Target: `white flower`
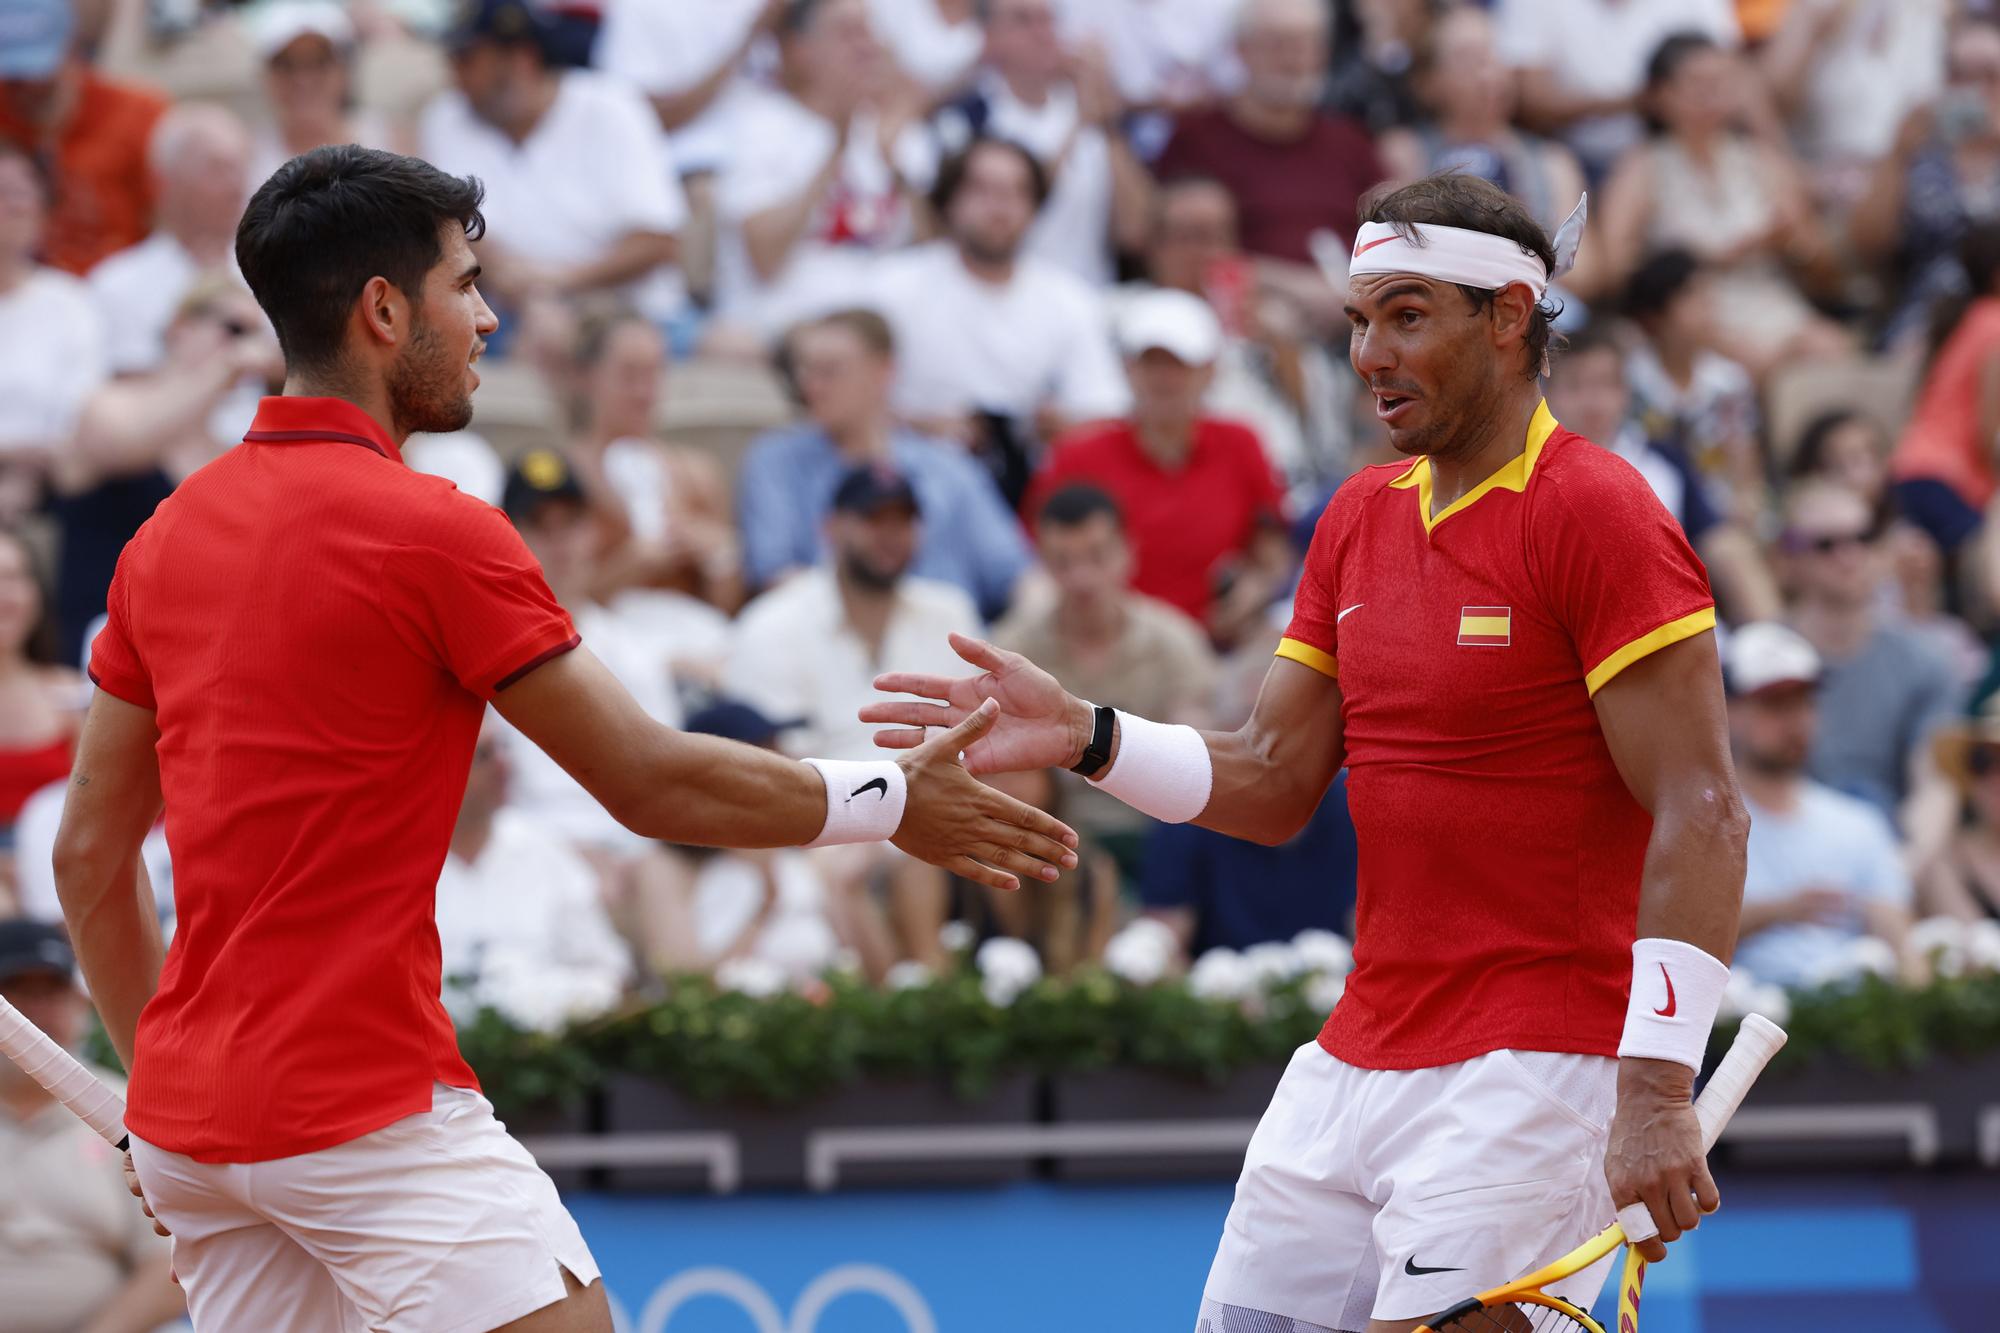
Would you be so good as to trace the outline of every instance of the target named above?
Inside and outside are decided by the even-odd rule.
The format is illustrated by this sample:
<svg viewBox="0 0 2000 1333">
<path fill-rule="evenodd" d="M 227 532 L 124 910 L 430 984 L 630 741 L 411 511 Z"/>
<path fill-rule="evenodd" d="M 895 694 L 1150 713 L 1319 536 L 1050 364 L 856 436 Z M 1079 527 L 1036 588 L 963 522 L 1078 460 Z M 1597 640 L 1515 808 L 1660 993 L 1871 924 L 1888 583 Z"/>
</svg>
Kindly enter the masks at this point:
<svg viewBox="0 0 2000 1333">
<path fill-rule="evenodd" d="M 716 984 L 723 990 L 742 994 L 755 998 L 767 998 L 783 992 L 787 987 L 789 979 L 787 972 L 781 965 L 766 959 L 751 956 L 728 959 L 717 967 L 715 974 Z"/>
<path fill-rule="evenodd" d="M 1026 942 L 1008 937 L 995 937 L 982 944 L 975 955 L 975 965 L 981 976 L 981 989 L 988 1002 L 996 1007 L 1007 1007 L 1024 991 L 1034 984 L 1042 975 L 1041 961 L 1034 948 Z"/>
<path fill-rule="evenodd" d="M 1308 982 L 1304 994 L 1309 1004 L 1314 1008 L 1330 1011 L 1334 1008 L 1344 993 L 1345 977 L 1327 972 L 1316 972 Z"/>
<path fill-rule="evenodd" d="M 1215 947 L 1197 959 L 1188 976 L 1188 987 L 1195 996 L 1207 999 L 1239 1000 L 1251 993 L 1256 976 L 1242 955 L 1231 949 Z"/>
<path fill-rule="evenodd" d="M 1306 970 L 1336 976 L 1344 976 L 1353 969 L 1353 949 L 1348 940 L 1336 932 L 1310 927 L 1296 935 L 1292 941 L 1292 946 L 1303 960 Z"/>
<path fill-rule="evenodd" d="M 994 1007 L 1008 1007 L 1024 991 L 1040 979 L 1042 972 L 1040 959 L 1033 947 L 1026 942 L 1008 937 L 994 937 L 980 946 L 975 956 L 975 965 L 981 977 L 982 994 Z"/>
<path fill-rule="evenodd" d="M 1122 979 L 1136 985 L 1151 985 L 1162 979 L 1171 967 L 1178 948 L 1178 940 L 1171 928 L 1156 918 L 1140 916 L 1120 930 L 1107 944 L 1104 954 L 1105 968 Z"/>
<path fill-rule="evenodd" d="M 939 931 L 939 944 L 948 953 L 962 953 L 971 947 L 975 938 L 975 932 L 968 923 L 958 920 L 952 920 L 943 924 Z"/>
<path fill-rule="evenodd" d="M 920 988 L 929 985 L 934 979 L 931 969 L 921 961 L 907 958 L 894 964 L 887 970 L 883 983 L 891 990 L 904 990 Z"/>
<path fill-rule="evenodd" d="M 1963 974 L 1969 961 L 1968 930 L 1957 918 L 1939 915 L 1928 918 L 1911 926 L 1906 937 L 1906 950 L 1911 957 L 1922 961 L 1931 972 L 1943 977 L 1956 977 Z"/>
<path fill-rule="evenodd" d="M 1290 942 L 1261 942 L 1246 949 L 1242 956 L 1260 989 L 1266 989 L 1297 976 L 1309 970 L 1300 952 Z"/>
<path fill-rule="evenodd" d="M 1973 971 L 1988 972 L 2000 972 L 2000 923 L 1992 920 L 1981 920 L 1972 924 L 1966 931 L 1965 947 L 1969 966 Z"/>
</svg>

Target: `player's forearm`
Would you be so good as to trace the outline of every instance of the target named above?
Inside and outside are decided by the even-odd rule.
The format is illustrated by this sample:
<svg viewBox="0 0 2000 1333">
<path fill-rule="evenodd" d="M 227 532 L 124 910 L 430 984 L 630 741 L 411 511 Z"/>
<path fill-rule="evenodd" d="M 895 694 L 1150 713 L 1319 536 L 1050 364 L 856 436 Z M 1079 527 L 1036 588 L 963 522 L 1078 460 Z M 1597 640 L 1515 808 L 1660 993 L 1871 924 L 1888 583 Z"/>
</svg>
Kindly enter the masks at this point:
<svg viewBox="0 0 2000 1333">
<path fill-rule="evenodd" d="M 82 1325 L 78 1333 L 148 1333 L 184 1316 L 186 1312 L 185 1299 L 170 1277 L 171 1262 L 163 1247 L 161 1254 L 137 1266 L 125 1282 L 88 1323 Z"/>
<path fill-rule="evenodd" d="M 1208 794 L 1200 809 L 1173 816 L 1225 834 L 1272 846 L 1288 841 L 1304 828 L 1345 760 L 1342 703 L 1337 681 L 1318 670 L 1287 658 L 1276 658 L 1250 717 L 1241 728 L 1231 732 L 1180 730 L 1182 738 L 1197 736 L 1205 754 L 1172 743 L 1148 758 L 1148 766 L 1191 761 L 1205 768 Z M 1091 778 L 1144 813 L 1165 817 L 1121 790 L 1124 783 L 1112 780 L 1125 753 L 1124 714 L 1118 714 L 1107 763 Z M 1070 764 L 1078 763 L 1093 730 L 1093 710 L 1087 702 L 1069 697 L 1066 725 L 1075 745 Z"/>
<path fill-rule="evenodd" d="M 1749 819 L 1732 785 L 1697 783 L 1702 790 L 1685 801 L 1663 801 L 1655 811 L 1653 829 L 1646 853 L 1637 926 L 1638 937 L 1675 939 L 1688 942 L 1726 964 L 1732 958 L 1743 909 L 1742 899 Z"/>
<path fill-rule="evenodd" d="M 818 773 L 806 764 L 757 747 L 655 727 L 657 734 L 635 739 L 630 771 L 635 777 L 619 794 L 600 797 L 619 822 L 642 836 L 683 845 L 752 849 L 803 845 L 818 837 L 828 817 L 825 785 Z"/>
<path fill-rule="evenodd" d="M 133 1063 L 138 1016 L 157 988 L 165 950 L 149 880 L 136 847 L 122 852 L 107 841 L 92 841 L 65 831 L 56 847 L 54 865 L 58 894 L 79 963 L 108 1037 L 128 1070 Z"/>
</svg>

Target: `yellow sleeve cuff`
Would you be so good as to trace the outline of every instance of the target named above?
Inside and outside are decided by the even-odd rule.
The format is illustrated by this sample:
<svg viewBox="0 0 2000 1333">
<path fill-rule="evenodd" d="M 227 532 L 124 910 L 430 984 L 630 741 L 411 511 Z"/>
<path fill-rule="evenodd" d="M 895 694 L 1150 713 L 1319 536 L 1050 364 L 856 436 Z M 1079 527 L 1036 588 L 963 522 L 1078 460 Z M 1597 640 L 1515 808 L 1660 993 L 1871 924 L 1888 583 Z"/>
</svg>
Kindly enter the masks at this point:
<svg viewBox="0 0 2000 1333">
<path fill-rule="evenodd" d="M 1716 623 L 1716 612 L 1711 606 L 1669 622 L 1615 650 L 1587 673 L 1585 681 L 1589 694 L 1593 696 L 1607 683 L 1632 664 L 1661 649 L 1705 631 L 1712 630 Z"/>
<path fill-rule="evenodd" d="M 1331 654 L 1309 644 L 1288 637 L 1282 639 L 1276 650 L 1276 656 L 1296 661 L 1330 678 L 1338 678 L 1337 659 Z"/>
</svg>

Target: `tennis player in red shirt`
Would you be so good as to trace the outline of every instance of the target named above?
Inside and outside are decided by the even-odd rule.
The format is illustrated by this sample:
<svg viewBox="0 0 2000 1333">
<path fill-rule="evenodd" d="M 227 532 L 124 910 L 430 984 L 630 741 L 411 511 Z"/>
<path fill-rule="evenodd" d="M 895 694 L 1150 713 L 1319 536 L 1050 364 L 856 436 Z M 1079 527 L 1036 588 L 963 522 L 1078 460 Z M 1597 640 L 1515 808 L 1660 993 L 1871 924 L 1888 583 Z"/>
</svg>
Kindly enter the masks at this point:
<svg viewBox="0 0 2000 1333">
<path fill-rule="evenodd" d="M 1317 1043 L 1297 1051 L 1252 1141 L 1199 1315 L 1201 1333 L 1393 1332 L 1563 1254 L 1612 1218 L 1657 1231 L 1649 1259 L 1718 1203 L 1689 1099 L 1734 948 L 1748 822 L 1731 772 L 1708 579 L 1675 523 L 1631 466 L 1559 426 L 1540 397 L 1551 313 L 1541 299 L 1574 246 L 1570 227 L 1553 243 L 1511 197 L 1475 178 L 1447 174 L 1404 187 L 1369 206 L 1352 255 L 1350 357 L 1404 461 L 1352 476 L 1319 519 L 1288 630 L 1250 721 L 1236 733 L 1202 733 L 1091 707 L 1023 658 L 968 639 L 956 647 L 983 674 L 957 679 L 888 675 L 877 685 L 939 701 L 872 704 L 862 716 L 877 723 L 945 725 L 998 698 L 1006 715 L 966 756 L 976 772 L 1071 765 L 1142 811 L 1275 845 L 1299 831 L 1344 763 L 1360 855 L 1354 970 Z M 1588 1306 L 1605 1271 L 1601 1264 L 1556 1293 Z M 888 730 L 883 745 L 916 746 L 922 732 Z"/>
<path fill-rule="evenodd" d="M 673 842 L 750 848 L 878 840 L 1002 889 L 1075 863 L 1066 827 L 975 782 L 957 757 L 993 721 L 993 709 L 895 764 L 789 760 L 753 747 L 673 731 L 650 720 L 580 640 L 502 512 L 402 463 L 410 432 L 460 430 L 471 420 L 476 360 L 496 321 L 477 290 L 480 188 L 415 159 L 348 146 L 317 149 L 282 166 L 250 201 L 237 234 L 237 259 L 287 354 L 286 395 L 265 400 L 244 442 L 185 481 L 123 550 L 90 664 L 96 690 L 81 739 L 54 860 L 62 904 L 107 1031 L 128 1067 L 132 1160 L 149 1208 L 174 1236 L 174 1262 L 198 1333 L 610 1331 L 599 1271 L 548 1179 L 492 1116 L 442 1007 L 433 895 L 489 701 L 636 833 Z M 176 874 L 177 935 L 164 955 L 138 848 L 163 803 Z"/>
</svg>

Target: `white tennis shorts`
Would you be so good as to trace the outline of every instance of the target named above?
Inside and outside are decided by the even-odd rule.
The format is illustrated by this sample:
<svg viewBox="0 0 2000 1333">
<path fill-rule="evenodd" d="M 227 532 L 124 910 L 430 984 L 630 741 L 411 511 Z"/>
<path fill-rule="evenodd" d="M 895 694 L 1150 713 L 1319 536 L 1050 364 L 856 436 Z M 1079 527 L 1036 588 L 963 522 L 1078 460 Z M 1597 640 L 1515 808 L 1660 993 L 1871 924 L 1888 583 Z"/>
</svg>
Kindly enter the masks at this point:
<svg viewBox="0 0 2000 1333">
<path fill-rule="evenodd" d="M 564 1298 L 564 1268 L 587 1286 L 600 1272 L 550 1180 L 496 1119 L 482 1095 L 439 1084 L 430 1109 L 328 1150 L 250 1164 L 204 1164 L 133 1138 L 130 1148 L 147 1202 L 172 1233 L 172 1259 L 198 1333 L 485 1333 Z"/>
<path fill-rule="evenodd" d="M 1235 1307 L 1238 1316 L 1260 1312 L 1334 1330 L 1362 1330 L 1370 1319 L 1417 1320 L 1559 1257 L 1614 1220 L 1602 1162 L 1615 1093 L 1615 1060 L 1584 1055 L 1498 1051 L 1453 1065 L 1415 1070 L 1368 1070 L 1344 1064 L 1314 1042 L 1296 1051 L 1252 1139 L 1205 1292 L 1206 1308 Z M 1588 1307 L 1609 1270 L 1609 1258 L 1549 1290 Z"/>
</svg>

